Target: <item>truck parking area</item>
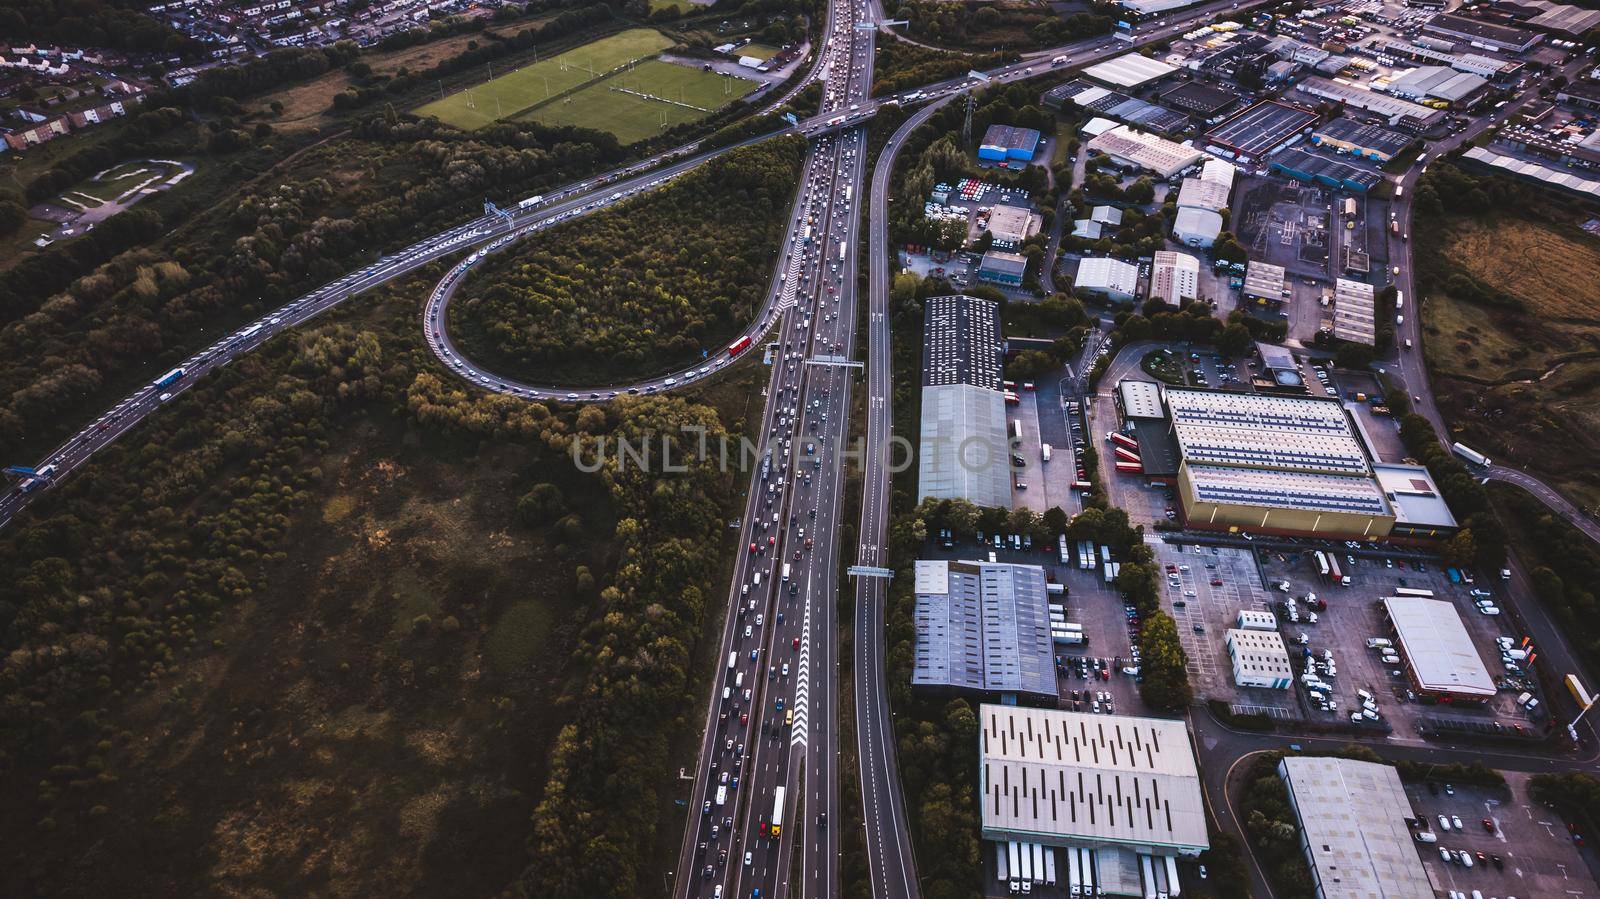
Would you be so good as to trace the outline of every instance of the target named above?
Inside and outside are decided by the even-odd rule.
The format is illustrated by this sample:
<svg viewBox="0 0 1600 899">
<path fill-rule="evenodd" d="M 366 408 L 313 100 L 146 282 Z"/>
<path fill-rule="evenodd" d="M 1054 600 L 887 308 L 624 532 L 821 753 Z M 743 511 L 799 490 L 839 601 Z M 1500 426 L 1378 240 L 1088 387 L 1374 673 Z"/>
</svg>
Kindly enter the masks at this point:
<svg viewBox="0 0 1600 899">
<path fill-rule="evenodd" d="M 1155 544 L 1157 561 L 1163 569 L 1164 604 L 1175 619 L 1179 636 L 1188 658 L 1188 675 L 1197 695 L 1250 707 L 1254 711 L 1281 716 L 1292 711 L 1286 691 L 1257 688 L 1238 688 L 1233 682 L 1229 657 L 1223 638 L 1227 630 L 1235 626 L 1239 610 L 1267 611 L 1270 601 L 1262 587 L 1252 551 L 1230 547 Z"/>
<path fill-rule="evenodd" d="M 1480 614 L 1468 591 L 1488 586 L 1481 577 L 1476 585 L 1454 584 L 1439 565 L 1427 564 L 1420 571 L 1416 562 L 1358 554 L 1342 545 L 1335 550 L 1340 570 L 1351 578 L 1350 586 L 1337 585 L 1322 577 L 1311 552 L 1295 554 L 1263 553 L 1263 568 L 1297 676 L 1302 673 L 1307 649 L 1320 660 L 1330 651 L 1337 674 L 1322 673 L 1322 680 L 1332 686 L 1327 695 L 1337 706 L 1327 711 L 1319 707 L 1298 680 L 1293 689 L 1299 708 L 1309 720 L 1350 723 L 1350 713 L 1359 711 L 1365 700 L 1358 691 L 1370 693 L 1379 719 L 1366 722 L 1375 729 L 1392 728 L 1394 739 L 1420 741 L 1418 717 L 1498 723 L 1514 732 L 1520 727 L 1531 731 L 1536 725 L 1515 701 L 1528 683 L 1520 678 L 1509 678 L 1495 639 L 1504 636 L 1520 642 L 1520 635 L 1501 632 L 1505 617 Z M 1435 599 L 1452 601 L 1487 670 L 1501 690 L 1486 705 L 1434 703 L 1415 694 L 1407 677 L 1403 656 L 1399 662 L 1384 662 L 1383 647 L 1368 647 L 1368 640 L 1393 638 L 1378 602 L 1399 587 L 1432 590 Z M 1295 597 L 1300 622 L 1291 622 L 1281 611 L 1290 597 Z M 1302 598 L 1314 594 L 1327 608 L 1317 611 Z M 1312 624 L 1308 612 L 1314 611 L 1318 619 Z M 1277 588 L 1281 583 L 1289 586 L 1287 593 Z"/>
</svg>

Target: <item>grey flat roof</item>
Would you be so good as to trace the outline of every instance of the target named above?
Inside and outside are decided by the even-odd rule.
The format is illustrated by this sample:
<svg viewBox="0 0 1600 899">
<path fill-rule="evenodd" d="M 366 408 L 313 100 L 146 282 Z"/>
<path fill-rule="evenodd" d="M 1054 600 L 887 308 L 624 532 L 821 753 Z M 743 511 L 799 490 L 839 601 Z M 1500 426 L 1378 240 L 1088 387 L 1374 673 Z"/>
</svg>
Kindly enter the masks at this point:
<svg viewBox="0 0 1600 899">
<path fill-rule="evenodd" d="M 1391 597 L 1383 600 L 1386 611 L 1396 630 L 1398 643 L 1418 684 L 1425 690 L 1487 699 L 1495 695 L 1497 689 L 1452 602 L 1419 597 Z"/>
<path fill-rule="evenodd" d="M 1278 769 L 1288 788 L 1321 899 L 1412 899 L 1435 894 L 1405 819 L 1414 815 L 1395 768 L 1390 765 L 1330 757 L 1285 756 Z"/>
<path fill-rule="evenodd" d="M 1041 566 L 959 561 L 918 561 L 915 566 L 915 655 L 912 683 L 921 686 L 945 686 L 999 693 L 1014 693 L 1053 700 L 1058 695 L 1044 573 Z"/>
<path fill-rule="evenodd" d="M 1254 158 L 1263 154 L 1287 140 L 1300 130 L 1316 120 L 1316 114 L 1301 108 L 1271 100 L 1264 100 L 1222 123 L 1204 135 L 1207 141 L 1232 150 L 1242 155 Z"/>
<path fill-rule="evenodd" d="M 1164 418 L 1165 414 L 1162 407 L 1160 385 L 1154 382 L 1130 378 L 1122 381 L 1118 384 L 1123 404 L 1125 417 L 1130 419 L 1141 418 L 1150 418 L 1157 419 Z"/>
<path fill-rule="evenodd" d="M 1347 118 L 1336 118 L 1315 129 L 1313 134 L 1391 156 L 1399 153 L 1414 140 L 1412 136 L 1374 124 L 1358 122 Z"/>
<path fill-rule="evenodd" d="M 923 386 L 963 384 L 995 390 L 1001 387 L 1003 359 L 997 303 L 964 295 L 930 297 L 925 304 L 925 338 L 923 358 Z"/>
<path fill-rule="evenodd" d="M 1214 115 L 1231 107 L 1239 100 L 1238 96 L 1233 92 L 1222 88 L 1196 81 L 1189 81 L 1160 93 L 1161 100 L 1177 108 L 1188 110 L 1202 116 Z"/>
<path fill-rule="evenodd" d="M 1021 839 L 1058 845 L 1070 842 L 1080 845 L 1146 847 L 1169 854 L 1209 847 L 1199 775 L 1185 722 L 1178 720 L 1091 714 L 986 704 L 979 708 L 980 740 L 979 776 L 982 826 L 986 839 Z"/>
<path fill-rule="evenodd" d="M 1004 394 L 994 390 L 959 384 L 923 387 L 918 460 L 918 498 L 965 499 L 981 507 L 1009 508 L 1011 504 L 1011 483 Z"/>
<path fill-rule="evenodd" d="M 1415 526 L 1453 528 L 1457 526 L 1457 522 L 1428 470 L 1422 466 L 1394 464 L 1374 464 L 1374 473 L 1396 513 L 1397 522 Z"/>
<path fill-rule="evenodd" d="M 1164 62 L 1143 56 L 1135 52 L 1130 53 L 1092 65 L 1082 70 L 1085 76 L 1120 87 L 1134 87 L 1169 75 L 1177 69 Z"/>
</svg>

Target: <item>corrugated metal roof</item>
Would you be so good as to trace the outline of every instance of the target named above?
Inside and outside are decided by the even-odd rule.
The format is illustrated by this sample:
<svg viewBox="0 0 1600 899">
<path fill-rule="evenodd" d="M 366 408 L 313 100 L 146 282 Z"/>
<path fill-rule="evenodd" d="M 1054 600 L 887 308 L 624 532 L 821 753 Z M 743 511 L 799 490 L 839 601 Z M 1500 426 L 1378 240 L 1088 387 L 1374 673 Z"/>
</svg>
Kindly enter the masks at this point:
<svg viewBox="0 0 1600 899">
<path fill-rule="evenodd" d="M 1384 764 L 1329 757 L 1287 756 L 1279 765 L 1301 826 L 1315 876 L 1323 899 L 1408 899 L 1435 894 L 1405 819 L 1415 815 L 1394 767 Z"/>
<path fill-rule="evenodd" d="M 1199 775 L 1186 725 L 1180 720 L 1090 714 L 986 704 L 979 707 L 981 817 L 985 835 L 1019 835 L 1054 844 L 1150 846 L 1192 852 L 1209 846 Z"/>
<path fill-rule="evenodd" d="M 914 621 L 916 632 L 913 684 L 924 686 L 945 686 L 1054 699 L 1058 694 L 1044 573 L 1041 566 L 961 561 L 926 563 L 919 560 Z"/>
</svg>

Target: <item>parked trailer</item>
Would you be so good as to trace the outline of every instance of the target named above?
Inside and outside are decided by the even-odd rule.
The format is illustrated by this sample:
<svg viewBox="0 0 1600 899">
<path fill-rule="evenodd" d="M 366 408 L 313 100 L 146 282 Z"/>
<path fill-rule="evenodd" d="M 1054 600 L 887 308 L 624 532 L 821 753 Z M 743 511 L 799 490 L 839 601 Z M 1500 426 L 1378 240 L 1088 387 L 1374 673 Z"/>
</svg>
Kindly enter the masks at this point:
<svg viewBox="0 0 1600 899">
<path fill-rule="evenodd" d="M 1018 876 L 1019 881 L 1025 883 L 1031 883 L 1033 879 L 1032 874 L 1032 855 L 1029 847 L 1025 844 L 1018 844 L 1021 869 Z"/>
<path fill-rule="evenodd" d="M 1323 551 L 1317 550 L 1314 555 L 1320 574 L 1324 578 L 1328 576 L 1330 572 L 1330 568 L 1327 554 Z"/>
<path fill-rule="evenodd" d="M 1177 865 L 1174 857 L 1170 856 L 1163 856 L 1167 875 L 1168 894 L 1171 899 L 1177 899 L 1180 894 L 1180 882 L 1177 873 Z"/>
<path fill-rule="evenodd" d="M 1043 882 L 1044 878 L 1043 863 L 1044 853 L 1042 844 L 1034 843 L 1030 845 L 1032 855 L 1033 867 L 1033 876 L 1036 883 Z"/>
<path fill-rule="evenodd" d="M 1157 892 L 1151 856 L 1141 854 L 1139 857 L 1141 868 L 1144 899 L 1156 899 Z"/>
<path fill-rule="evenodd" d="M 1396 587 L 1391 591 L 1397 596 L 1405 596 L 1414 597 L 1431 598 L 1435 596 L 1434 592 L 1430 589 L 1420 588 Z"/>
<path fill-rule="evenodd" d="M 1329 553 L 1329 578 L 1334 583 L 1339 583 L 1343 580 L 1343 575 L 1339 566 L 1336 554 Z"/>
<path fill-rule="evenodd" d="M 1109 436 L 1112 442 L 1132 450 L 1137 450 L 1138 446 L 1137 441 L 1133 438 L 1118 432 L 1110 432 Z"/>
<path fill-rule="evenodd" d="M 1459 456 L 1474 464 L 1486 467 L 1490 466 L 1492 462 L 1489 458 L 1465 445 L 1461 443 L 1457 442 L 1452 444 L 1452 450 Z"/>
<path fill-rule="evenodd" d="M 1086 848 L 1078 848 L 1081 870 L 1081 878 L 1083 882 L 1083 891 L 1085 895 L 1092 895 L 1098 881 L 1094 869 L 1092 852 Z"/>
<path fill-rule="evenodd" d="M 1069 564 L 1069 556 L 1067 540 L 1064 534 L 1058 535 L 1058 545 L 1059 563 L 1064 566 Z"/>
<path fill-rule="evenodd" d="M 1022 440 L 1023 438 L 1022 424 L 1020 419 L 1014 419 L 1011 423 L 1012 436 L 1014 440 Z"/>
<path fill-rule="evenodd" d="M 1021 877 L 1021 866 L 1019 848 L 1019 844 L 1013 840 L 1006 844 L 1010 863 L 1009 870 L 1009 881 L 1014 887 L 1020 883 Z"/>
<path fill-rule="evenodd" d="M 1142 464 L 1125 462 L 1120 461 L 1115 464 L 1115 470 L 1124 473 L 1143 473 Z"/>
<path fill-rule="evenodd" d="M 1004 884 L 1008 879 L 1008 855 L 1005 843 L 995 842 L 996 854 L 996 862 L 997 880 Z"/>
</svg>

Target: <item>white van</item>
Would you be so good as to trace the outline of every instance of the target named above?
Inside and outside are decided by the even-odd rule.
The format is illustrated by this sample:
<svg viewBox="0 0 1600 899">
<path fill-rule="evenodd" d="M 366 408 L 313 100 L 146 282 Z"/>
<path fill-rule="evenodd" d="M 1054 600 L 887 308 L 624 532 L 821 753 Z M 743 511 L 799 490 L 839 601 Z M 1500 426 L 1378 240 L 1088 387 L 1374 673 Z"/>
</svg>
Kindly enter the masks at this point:
<svg viewBox="0 0 1600 899">
<path fill-rule="evenodd" d="M 744 676 L 744 671 L 737 672 L 735 683 L 735 688 L 742 688 Z"/>
<path fill-rule="evenodd" d="M 1368 648 L 1385 648 L 1392 647 L 1392 641 L 1385 638 L 1374 637 L 1369 639 L 1365 642 Z"/>
<path fill-rule="evenodd" d="M 727 662 L 727 666 L 728 670 L 733 670 L 735 667 L 737 656 L 737 651 L 730 651 Z"/>
<path fill-rule="evenodd" d="M 760 571 L 754 573 L 753 578 L 753 582 L 755 586 L 760 587 L 762 574 Z"/>
<path fill-rule="evenodd" d="M 1436 834 L 1431 831 L 1423 831 L 1416 834 L 1415 838 L 1418 842 L 1425 843 L 1436 843 L 1438 838 Z"/>
</svg>

